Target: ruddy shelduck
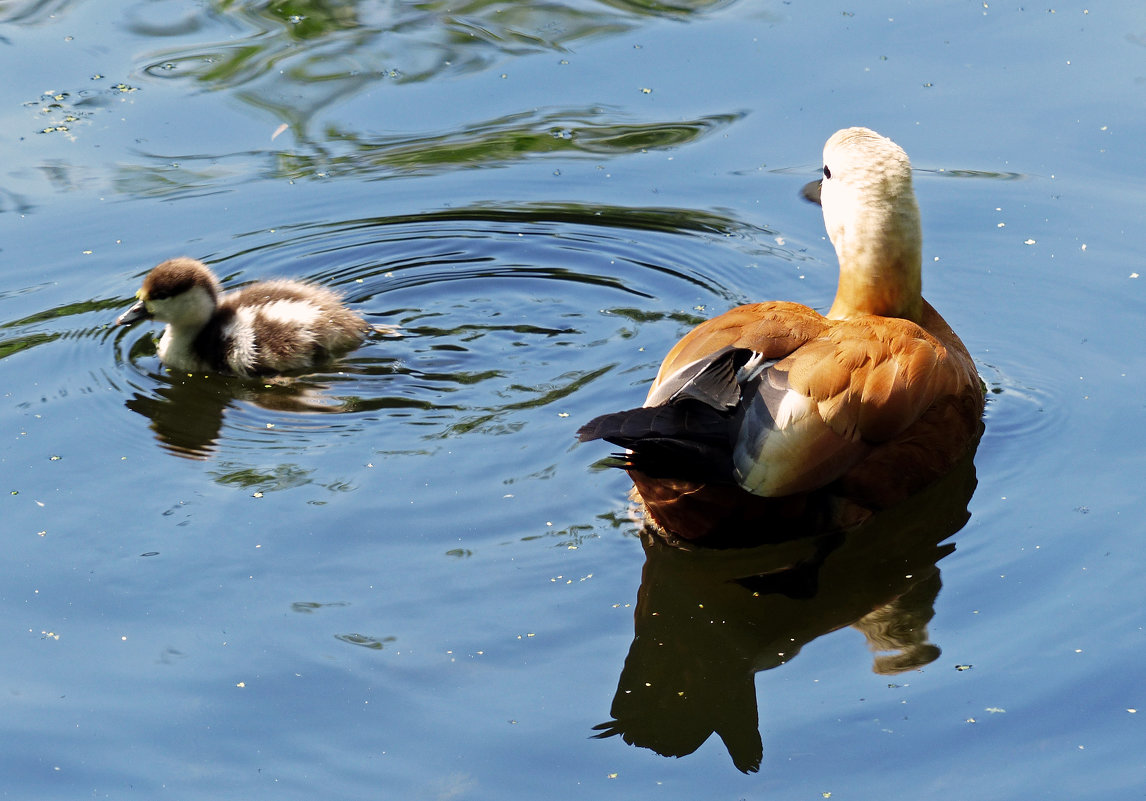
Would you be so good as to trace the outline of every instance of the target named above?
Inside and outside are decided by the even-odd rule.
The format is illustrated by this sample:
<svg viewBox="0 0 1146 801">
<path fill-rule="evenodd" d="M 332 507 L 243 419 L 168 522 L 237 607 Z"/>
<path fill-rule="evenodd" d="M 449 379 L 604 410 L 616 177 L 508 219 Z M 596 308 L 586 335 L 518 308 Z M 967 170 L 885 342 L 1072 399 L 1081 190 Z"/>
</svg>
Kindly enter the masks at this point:
<svg viewBox="0 0 1146 801">
<path fill-rule="evenodd" d="M 740 306 L 698 325 L 668 352 L 641 408 L 599 416 L 579 430 L 580 440 L 604 439 L 628 449 L 621 458 L 652 521 L 678 538 L 703 539 L 736 530 L 749 540 L 797 534 L 811 526 L 841 526 L 905 499 L 948 471 L 977 442 L 984 403 L 983 386 L 967 348 L 921 293 L 921 226 L 908 157 L 896 143 L 864 127 L 840 130 L 827 140 L 818 192 L 828 236 L 837 253 L 840 273 L 836 297 L 826 316 L 795 302 L 773 301 Z"/>
</svg>

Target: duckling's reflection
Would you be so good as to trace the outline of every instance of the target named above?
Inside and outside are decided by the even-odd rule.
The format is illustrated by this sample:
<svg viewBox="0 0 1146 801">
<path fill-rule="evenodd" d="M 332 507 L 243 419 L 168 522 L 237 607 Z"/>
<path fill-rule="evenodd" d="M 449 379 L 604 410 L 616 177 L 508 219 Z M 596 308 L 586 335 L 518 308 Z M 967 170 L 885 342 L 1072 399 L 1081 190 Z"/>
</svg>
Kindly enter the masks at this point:
<svg viewBox="0 0 1146 801">
<path fill-rule="evenodd" d="M 692 753 L 715 732 L 723 741 L 738 770 L 755 773 L 763 757 L 753 674 L 785 664 L 813 639 L 849 625 L 861 631 L 874 653 L 874 671 L 885 675 L 919 668 L 937 659 L 941 649 L 928 641 L 927 627 L 941 583 L 937 562 L 956 548 L 941 542 L 961 529 L 969 517 L 967 506 L 976 486 L 972 449 L 951 472 L 916 495 L 849 530 L 737 550 L 685 549 L 668 544 L 646 526 L 642 536 L 646 557 L 635 615 L 635 634 L 611 708 L 612 721 L 596 726 L 598 738 L 620 735 L 626 742 L 677 758 Z"/>
<path fill-rule="evenodd" d="M 240 402 L 248 403 L 269 411 L 303 413 L 346 412 L 345 403 L 328 395 L 329 385 L 313 380 L 297 378 L 277 378 L 261 381 L 209 374 L 176 376 L 164 379 L 167 383 L 155 387 L 145 394 L 138 391 L 124 403 L 128 408 L 150 419 L 152 428 L 160 444 L 175 455 L 200 459 L 210 457 L 219 438 L 226 410 Z"/>
</svg>

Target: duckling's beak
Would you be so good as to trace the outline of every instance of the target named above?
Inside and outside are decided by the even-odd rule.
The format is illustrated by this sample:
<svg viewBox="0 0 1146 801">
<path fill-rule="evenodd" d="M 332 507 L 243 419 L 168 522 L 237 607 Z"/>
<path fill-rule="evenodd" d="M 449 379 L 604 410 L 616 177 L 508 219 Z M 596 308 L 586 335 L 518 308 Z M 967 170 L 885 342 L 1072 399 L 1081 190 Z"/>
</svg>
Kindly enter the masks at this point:
<svg viewBox="0 0 1146 801">
<path fill-rule="evenodd" d="M 146 307 L 145 301 L 141 299 L 118 317 L 115 321 L 116 325 L 129 325 L 141 319 L 147 319 L 151 317 L 151 313 Z"/>
<path fill-rule="evenodd" d="M 802 188 L 800 193 L 803 198 L 818 205 L 821 205 L 821 194 L 822 180 L 817 180 L 807 184 Z"/>
</svg>

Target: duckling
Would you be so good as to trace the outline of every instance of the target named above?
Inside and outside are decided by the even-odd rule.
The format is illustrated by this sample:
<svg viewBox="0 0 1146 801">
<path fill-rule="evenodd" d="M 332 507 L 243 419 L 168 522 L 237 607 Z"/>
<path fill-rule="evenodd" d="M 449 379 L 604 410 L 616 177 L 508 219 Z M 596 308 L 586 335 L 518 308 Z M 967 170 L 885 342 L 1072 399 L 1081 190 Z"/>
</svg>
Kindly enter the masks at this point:
<svg viewBox="0 0 1146 801">
<path fill-rule="evenodd" d="M 578 430 L 581 441 L 603 439 L 629 450 L 621 457 L 647 513 L 660 528 L 683 539 L 704 539 L 729 527 L 768 526 L 783 520 L 807 520 L 812 497 L 835 499 L 817 513 L 822 524 L 836 523 L 898 503 L 946 473 L 978 440 L 984 403 L 983 385 L 965 345 L 921 293 L 921 225 L 908 156 L 897 144 L 867 128 L 838 130 L 826 143 L 818 199 L 841 268 L 836 297 L 826 316 L 796 302 L 774 301 L 741 306 L 700 324 L 668 352 L 641 408 L 600 416 Z"/>
<path fill-rule="evenodd" d="M 149 272 L 137 294 L 138 301 L 115 320 L 117 325 L 127 325 L 141 319 L 154 319 L 167 324 L 156 349 L 161 362 L 171 368 L 188 371 L 214 371 L 248 377 L 306 370 L 360 345 L 369 327 L 362 317 L 345 307 L 337 293 L 316 285 L 286 279 L 260 282 L 223 294 L 217 278 L 207 266 L 198 260 L 182 257 L 164 261 Z"/>
</svg>

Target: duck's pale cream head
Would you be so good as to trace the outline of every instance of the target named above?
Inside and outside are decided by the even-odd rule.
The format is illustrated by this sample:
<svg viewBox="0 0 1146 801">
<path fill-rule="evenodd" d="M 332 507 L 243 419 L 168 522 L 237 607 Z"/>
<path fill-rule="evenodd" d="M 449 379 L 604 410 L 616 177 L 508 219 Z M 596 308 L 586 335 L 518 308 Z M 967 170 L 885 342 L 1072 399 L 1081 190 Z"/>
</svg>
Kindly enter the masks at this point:
<svg viewBox="0 0 1146 801">
<path fill-rule="evenodd" d="M 136 295 L 138 301 L 115 321 L 120 325 L 127 325 L 141 319 L 153 319 L 191 330 L 197 330 L 203 327 L 215 312 L 220 289 L 217 279 L 209 269 L 199 261 L 188 258 L 177 258 L 163 262 L 148 273 Z"/>
<path fill-rule="evenodd" d="M 826 229 L 840 262 L 840 284 L 829 318 L 844 319 L 866 314 L 900 317 L 919 322 L 923 308 L 921 292 L 921 224 L 912 184 L 911 166 L 905 151 L 891 140 L 863 127 L 854 127 L 838 131 L 828 139 L 824 149 L 820 198 Z"/>
</svg>

